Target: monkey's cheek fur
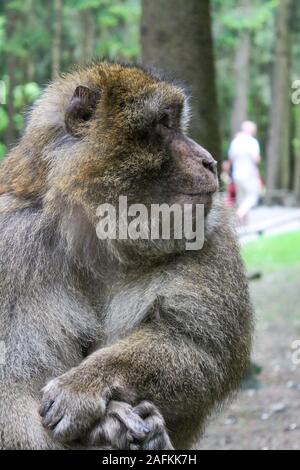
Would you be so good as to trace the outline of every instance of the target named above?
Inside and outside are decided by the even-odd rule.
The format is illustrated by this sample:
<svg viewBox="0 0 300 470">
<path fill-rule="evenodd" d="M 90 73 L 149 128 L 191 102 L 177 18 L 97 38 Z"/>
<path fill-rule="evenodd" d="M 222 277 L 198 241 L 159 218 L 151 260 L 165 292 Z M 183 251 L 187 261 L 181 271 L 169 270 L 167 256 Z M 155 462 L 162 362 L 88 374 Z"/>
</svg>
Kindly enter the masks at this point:
<svg viewBox="0 0 300 470">
<path fill-rule="evenodd" d="M 78 439 L 90 430 L 100 418 L 104 416 L 107 401 L 101 397 L 99 393 L 91 392 L 74 392 L 69 384 L 64 384 L 63 376 L 50 381 L 42 390 L 43 395 L 39 412 L 42 418 L 42 425 L 49 431 L 53 438 L 63 442 L 72 441 Z"/>
</svg>

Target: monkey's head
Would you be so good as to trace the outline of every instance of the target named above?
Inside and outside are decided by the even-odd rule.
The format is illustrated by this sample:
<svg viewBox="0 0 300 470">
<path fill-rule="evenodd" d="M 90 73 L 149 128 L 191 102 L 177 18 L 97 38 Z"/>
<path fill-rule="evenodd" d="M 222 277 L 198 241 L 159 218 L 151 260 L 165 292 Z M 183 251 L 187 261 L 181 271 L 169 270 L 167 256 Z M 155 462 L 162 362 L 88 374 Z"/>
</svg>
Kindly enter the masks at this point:
<svg viewBox="0 0 300 470">
<path fill-rule="evenodd" d="M 206 213 L 210 209 L 213 195 L 217 189 L 216 162 L 206 150 L 185 135 L 188 118 L 187 98 L 183 89 L 162 79 L 157 75 L 134 66 L 125 66 L 117 64 L 101 63 L 65 76 L 48 87 L 33 111 L 23 140 L 30 146 L 34 140 L 39 151 L 39 164 L 45 169 L 42 174 L 38 173 L 39 183 L 42 179 L 43 202 L 54 209 L 69 203 L 83 207 L 90 220 L 96 221 L 96 211 L 99 204 L 108 203 L 117 205 L 119 196 L 127 196 L 128 204 L 141 203 L 149 207 L 154 203 L 180 204 L 187 203 L 205 204 Z"/>
</svg>

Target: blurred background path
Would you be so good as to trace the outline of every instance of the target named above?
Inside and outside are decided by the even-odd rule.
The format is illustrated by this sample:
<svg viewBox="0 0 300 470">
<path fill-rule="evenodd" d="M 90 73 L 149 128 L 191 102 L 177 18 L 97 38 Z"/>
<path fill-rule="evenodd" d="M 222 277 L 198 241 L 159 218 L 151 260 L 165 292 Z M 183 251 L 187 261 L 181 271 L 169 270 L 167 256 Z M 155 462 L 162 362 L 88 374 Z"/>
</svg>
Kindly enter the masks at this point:
<svg viewBox="0 0 300 470">
<path fill-rule="evenodd" d="M 250 282 L 250 290 L 256 314 L 256 328 L 253 352 L 253 361 L 261 367 L 262 371 L 257 377 L 257 384 L 251 389 L 241 391 L 233 404 L 225 408 L 224 412 L 212 421 L 208 427 L 206 435 L 197 448 L 210 449 L 300 449 L 300 365 L 293 364 L 292 357 L 294 351 L 292 347 L 293 342 L 300 339 L 300 307 L 299 300 L 300 280 L 300 209 L 262 206 L 251 211 L 249 224 L 247 228 L 248 234 L 239 229 L 242 246 L 242 254 L 249 273 L 260 272 L 261 278 Z M 257 231 L 263 231 L 262 235 L 257 235 Z"/>
<path fill-rule="evenodd" d="M 272 235 L 296 230 L 300 230 L 300 209 L 291 207 L 274 206 L 270 207 L 266 206 L 260 206 L 250 211 L 248 226 L 237 228 L 238 235 L 242 243 L 252 240 L 261 235 Z"/>
</svg>

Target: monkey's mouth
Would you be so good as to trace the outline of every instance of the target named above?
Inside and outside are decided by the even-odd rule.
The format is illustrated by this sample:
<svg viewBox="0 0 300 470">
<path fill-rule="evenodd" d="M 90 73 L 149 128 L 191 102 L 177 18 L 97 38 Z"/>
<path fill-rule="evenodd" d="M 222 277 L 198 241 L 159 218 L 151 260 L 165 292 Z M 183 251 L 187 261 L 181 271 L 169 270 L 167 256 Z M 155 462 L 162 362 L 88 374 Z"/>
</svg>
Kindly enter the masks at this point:
<svg viewBox="0 0 300 470">
<path fill-rule="evenodd" d="M 184 191 L 178 192 L 177 195 L 175 202 L 178 203 L 183 206 L 185 204 L 191 204 L 193 205 L 202 204 L 204 205 L 205 215 L 208 215 L 207 214 L 211 208 L 213 201 L 213 197 L 216 191 L 214 190 L 209 190 L 204 191 Z"/>
<path fill-rule="evenodd" d="M 214 189 L 203 191 L 194 191 L 196 192 L 190 191 L 182 191 L 178 193 L 178 195 L 180 198 L 184 198 L 184 197 L 189 199 L 196 200 L 205 201 L 209 201 L 213 196 L 216 192 L 216 191 L 215 187 Z"/>
<path fill-rule="evenodd" d="M 216 192 L 214 191 L 209 191 L 205 192 L 201 191 L 203 192 L 180 192 L 179 194 L 181 195 L 193 197 L 193 196 L 197 197 L 198 196 L 211 196 Z"/>
<path fill-rule="evenodd" d="M 191 185 L 190 188 L 186 188 L 186 190 L 182 190 L 178 193 L 180 196 L 184 196 L 194 198 L 200 198 L 202 197 L 206 199 L 211 197 L 217 192 L 218 188 L 218 183 L 217 181 L 212 184 L 203 185 L 200 191 L 199 185 Z"/>
</svg>

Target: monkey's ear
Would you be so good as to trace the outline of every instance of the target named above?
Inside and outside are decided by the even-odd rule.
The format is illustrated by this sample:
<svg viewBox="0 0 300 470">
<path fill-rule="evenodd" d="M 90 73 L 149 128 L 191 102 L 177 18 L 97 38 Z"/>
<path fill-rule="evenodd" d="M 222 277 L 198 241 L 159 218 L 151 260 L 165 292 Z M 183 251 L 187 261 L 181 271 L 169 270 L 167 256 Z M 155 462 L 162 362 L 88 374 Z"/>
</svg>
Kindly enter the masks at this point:
<svg viewBox="0 0 300 470">
<path fill-rule="evenodd" d="M 82 126 L 80 125 L 84 122 L 89 120 L 93 115 L 95 110 L 96 104 L 100 97 L 100 93 L 96 92 L 85 86 L 79 85 L 81 86 L 77 86 L 66 110 L 65 115 L 65 123 L 67 131 L 72 135 L 76 137 L 80 137 Z"/>
</svg>

